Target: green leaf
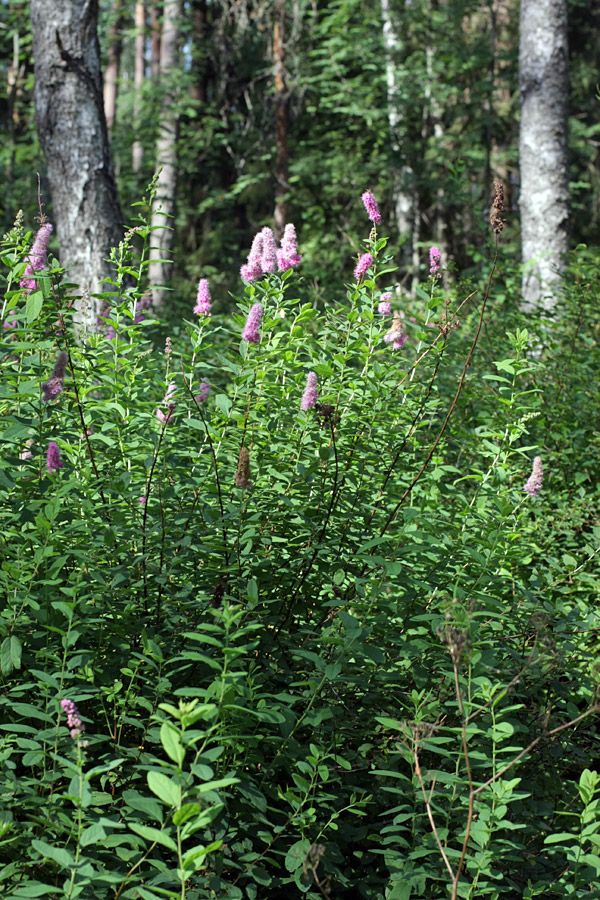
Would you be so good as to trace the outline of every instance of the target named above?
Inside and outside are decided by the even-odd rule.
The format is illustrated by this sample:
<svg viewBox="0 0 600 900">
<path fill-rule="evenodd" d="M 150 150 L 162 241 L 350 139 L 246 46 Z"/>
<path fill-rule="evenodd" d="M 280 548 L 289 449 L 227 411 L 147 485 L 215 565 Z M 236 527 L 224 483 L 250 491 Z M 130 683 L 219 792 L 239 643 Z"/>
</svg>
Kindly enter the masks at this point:
<svg viewBox="0 0 600 900">
<path fill-rule="evenodd" d="M 148 826 L 143 825 L 136 823 L 129 823 L 129 827 L 132 832 L 151 842 L 160 844 L 177 853 L 177 845 L 173 839 L 164 831 Z"/>
<path fill-rule="evenodd" d="M 182 744 L 180 731 L 170 722 L 166 721 L 162 723 L 160 730 L 160 738 L 163 747 L 168 756 L 181 767 L 185 757 L 185 750 Z"/>
<path fill-rule="evenodd" d="M 147 773 L 147 779 L 150 790 L 161 800 L 168 805 L 175 808 L 179 807 L 181 799 L 181 790 L 179 785 L 165 775 L 159 772 L 151 771 Z"/>
<path fill-rule="evenodd" d="M 55 885 L 50 885 L 37 882 L 30 882 L 17 888 L 12 892 L 11 897 L 15 900 L 19 900 L 19 898 L 32 898 L 57 893 L 57 889 Z"/>
<path fill-rule="evenodd" d="M 199 803 L 186 803 L 173 815 L 173 823 L 177 826 L 181 825 L 194 815 L 195 815 L 201 812 L 202 808 Z"/>
<path fill-rule="evenodd" d="M 303 865 L 308 855 L 312 843 L 308 839 L 303 839 L 293 844 L 288 851 L 285 858 L 285 864 L 287 871 L 291 873 L 294 872 Z"/>
<path fill-rule="evenodd" d="M 32 846 L 43 856 L 51 859 L 61 866 L 66 867 L 73 867 L 75 863 L 71 854 L 64 848 L 58 848 L 53 846 L 42 840 L 32 840 Z"/>
<path fill-rule="evenodd" d="M 80 839 L 80 846 L 84 847 L 98 842 L 102 840 L 106 837 L 106 831 L 100 824 L 95 823 L 83 830 Z"/>
<path fill-rule="evenodd" d="M 549 835 L 544 839 L 544 844 L 548 844 L 559 843 L 566 841 L 574 840 L 578 840 L 578 835 L 573 834 L 569 833 L 559 833 L 555 834 Z"/>
<path fill-rule="evenodd" d="M 36 320 L 40 314 L 43 304 L 43 293 L 40 291 L 34 291 L 28 295 L 26 302 L 26 307 L 27 323 L 30 324 Z"/>
</svg>

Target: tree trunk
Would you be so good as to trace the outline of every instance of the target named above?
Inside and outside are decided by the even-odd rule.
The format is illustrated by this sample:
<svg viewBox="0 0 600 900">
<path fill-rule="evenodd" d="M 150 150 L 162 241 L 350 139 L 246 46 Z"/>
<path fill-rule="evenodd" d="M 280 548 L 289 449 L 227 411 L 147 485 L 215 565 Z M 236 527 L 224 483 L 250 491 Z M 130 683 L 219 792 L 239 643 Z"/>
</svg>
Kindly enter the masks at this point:
<svg viewBox="0 0 600 900">
<path fill-rule="evenodd" d="M 396 224 L 400 236 L 403 240 L 401 252 L 402 264 L 413 281 L 414 275 L 415 250 L 417 254 L 417 273 L 418 271 L 418 253 L 416 249 L 419 227 L 418 202 L 414 172 L 402 153 L 402 118 L 400 110 L 401 93 L 397 75 L 403 52 L 403 43 L 395 19 L 390 8 L 390 0 L 381 0 L 387 91 L 387 105 L 391 144 L 396 164 L 393 176 L 393 199 Z"/>
<path fill-rule="evenodd" d="M 149 274 L 154 309 L 158 310 L 165 304 L 167 292 L 163 289 L 169 277 L 170 259 L 173 242 L 173 219 L 175 208 L 177 181 L 177 150 L 178 114 L 176 110 L 176 93 L 172 74 L 177 64 L 180 34 L 179 26 L 180 0 L 165 0 L 161 38 L 160 73 L 162 96 L 157 153 L 157 166 L 160 170 L 156 183 L 156 194 L 153 203 L 151 225 L 158 230 L 153 231 L 151 239 Z"/>
<path fill-rule="evenodd" d="M 40 141 L 46 157 L 53 207 L 52 213 L 59 240 L 61 262 L 69 271 L 69 277 L 81 286 L 83 298 L 78 301 L 76 319 L 87 329 L 96 329 L 99 302 L 89 295 L 101 291 L 100 282 L 110 274 L 109 251 L 122 240 L 123 228 L 109 146 L 104 110 L 97 28 L 97 0 L 30 0 L 33 37 L 36 121 Z"/>
<path fill-rule="evenodd" d="M 135 31 L 135 40 L 134 51 L 135 55 L 134 68 L 134 126 L 137 137 L 132 146 L 132 166 L 135 173 L 140 171 L 143 161 L 143 144 L 139 138 L 141 111 L 142 92 L 145 75 L 145 5 L 143 0 L 136 0 L 134 17 Z"/>
<path fill-rule="evenodd" d="M 110 131 L 115 122 L 119 74 L 122 51 L 122 29 L 123 23 L 121 15 L 122 0 L 114 0 L 112 8 L 112 21 L 110 26 L 108 44 L 108 60 L 104 80 L 104 106 L 107 126 Z"/>
<path fill-rule="evenodd" d="M 519 153 L 520 157 L 520 198 L 523 271 L 522 304 L 525 311 L 537 308 L 551 309 L 555 302 L 554 291 L 560 283 L 569 237 L 569 208 L 567 126 L 568 75 L 567 23 L 567 0 L 521 0 L 519 65 L 520 113 Z"/>
<path fill-rule="evenodd" d="M 274 10 L 273 47 L 275 102 L 275 135 L 276 141 L 274 226 L 275 236 L 279 241 L 282 237 L 287 218 L 286 197 L 289 187 L 288 157 L 287 136 L 288 124 L 287 119 L 288 101 L 285 78 L 285 30 L 286 0 L 276 0 Z"/>
<path fill-rule="evenodd" d="M 161 34 L 161 32 L 157 9 L 157 0 L 151 0 L 150 13 L 151 47 L 151 69 L 150 73 L 153 80 L 157 80 L 160 73 Z"/>
</svg>

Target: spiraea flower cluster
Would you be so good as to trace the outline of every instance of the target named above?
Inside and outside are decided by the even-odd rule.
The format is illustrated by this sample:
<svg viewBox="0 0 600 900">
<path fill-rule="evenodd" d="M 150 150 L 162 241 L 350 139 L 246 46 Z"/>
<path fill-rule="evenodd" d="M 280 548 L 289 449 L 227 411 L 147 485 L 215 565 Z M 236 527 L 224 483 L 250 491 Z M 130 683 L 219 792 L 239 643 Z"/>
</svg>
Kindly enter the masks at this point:
<svg viewBox="0 0 600 900">
<path fill-rule="evenodd" d="M 318 398 L 318 389 L 317 391 L 318 384 L 316 372 L 309 372 L 307 377 L 306 386 L 301 403 L 301 409 L 307 411 L 313 408 Z"/>
<path fill-rule="evenodd" d="M 543 486 L 543 467 L 541 458 L 537 455 L 534 459 L 531 474 L 524 486 L 523 490 L 534 498 L 538 496 Z"/>
<path fill-rule="evenodd" d="M 81 737 L 85 730 L 85 726 L 82 721 L 76 705 L 72 700 L 66 698 L 60 701 L 60 705 L 66 714 L 67 718 L 67 726 L 70 731 L 70 735 L 73 740 L 77 740 L 78 746 L 88 747 L 88 741 L 80 741 Z"/>
<path fill-rule="evenodd" d="M 438 277 L 440 273 L 441 267 L 441 254 L 439 248 L 435 246 L 432 246 L 429 251 L 430 265 L 429 273 L 434 277 Z"/>
<path fill-rule="evenodd" d="M 60 450 L 56 442 L 53 441 L 48 444 L 47 453 L 47 467 L 50 474 L 52 474 L 55 470 L 63 468 L 63 462 L 61 458 Z"/>
<path fill-rule="evenodd" d="M 162 405 L 166 407 L 166 412 L 164 412 L 162 408 L 156 408 L 156 415 L 160 422 L 164 423 L 168 423 L 172 416 L 175 406 L 173 399 L 176 392 L 176 384 L 172 382 L 168 385 Z"/>
<path fill-rule="evenodd" d="M 249 343 L 253 343 L 255 344 L 260 342 L 260 325 L 262 317 L 262 305 L 259 303 L 255 303 L 251 308 L 248 314 L 245 326 L 241 338 Z"/>
<path fill-rule="evenodd" d="M 365 191 L 362 195 L 362 201 L 369 218 L 374 224 L 381 224 L 382 220 L 381 214 L 380 214 L 377 202 L 375 198 L 371 192 Z"/>
<path fill-rule="evenodd" d="M 240 273 L 243 280 L 249 283 L 266 275 L 274 273 L 278 269 L 281 273 L 295 267 L 301 262 L 302 257 L 298 254 L 296 233 L 293 225 L 288 223 L 285 227 L 280 249 L 277 249 L 273 232 L 269 227 L 265 227 L 254 237 L 247 261 L 241 268 Z"/>
<path fill-rule="evenodd" d="M 383 340 L 387 343 L 391 343 L 394 349 L 401 349 L 407 341 L 407 335 L 404 333 L 402 321 L 398 312 L 397 311 L 394 315 L 392 326 L 390 330 L 385 335 Z"/>
<path fill-rule="evenodd" d="M 35 273 L 45 268 L 47 257 L 49 237 L 53 229 L 51 224 L 47 223 L 42 225 L 38 231 L 30 252 L 27 258 L 28 262 L 24 274 L 20 281 L 20 286 L 28 294 L 36 288 Z"/>
<path fill-rule="evenodd" d="M 42 400 L 46 403 L 57 398 L 64 388 L 64 381 L 68 357 L 66 351 L 61 351 L 58 355 L 53 371 L 49 379 L 41 385 L 43 395 Z"/>
<path fill-rule="evenodd" d="M 198 315 L 210 316 L 211 299 L 208 279 L 204 278 L 199 280 L 196 302 L 193 312 Z"/>
</svg>

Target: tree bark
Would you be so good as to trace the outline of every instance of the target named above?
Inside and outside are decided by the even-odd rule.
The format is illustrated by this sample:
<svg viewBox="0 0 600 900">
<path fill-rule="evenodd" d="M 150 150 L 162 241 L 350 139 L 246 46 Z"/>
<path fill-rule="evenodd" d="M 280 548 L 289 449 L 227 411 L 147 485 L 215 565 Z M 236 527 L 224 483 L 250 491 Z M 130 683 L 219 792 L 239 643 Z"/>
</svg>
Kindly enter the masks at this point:
<svg viewBox="0 0 600 900">
<path fill-rule="evenodd" d="M 180 0 L 165 0 L 161 38 L 160 73 L 162 96 L 160 115 L 159 136 L 157 142 L 157 166 L 160 170 L 156 183 L 156 193 L 152 208 L 151 224 L 154 229 L 151 239 L 149 274 L 154 309 L 159 310 L 166 302 L 167 292 L 164 288 L 169 277 L 171 252 L 173 243 L 173 219 L 175 208 L 177 181 L 177 153 L 178 113 L 176 109 L 176 90 L 172 75 L 177 64 L 180 38 L 179 20 L 180 16 Z"/>
<path fill-rule="evenodd" d="M 123 227 L 109 146 L 104 110 L 97 27 L 97 0 L 30 0 L 33 37 L 36 121 L 40 142 L 46 156 L 55 223 L 59 242 L 61 262 L 69 271 L 69 277 L 81 286 L 82 297 L 76 304 L 76 319 L 87 329 L 96 329 L 100 302 L 89 295 L 101 291 L 100 281 L 110 274 L 109 251 L 122 240 Z"/>
<path fill-rule="evenodd" d="M 525 311 L 537 308 L 551 309 L 556 301 L 555 292 L 560 283 L 569 241 L 569 204 L 567 131 L 568 73 L 567 22 L 567 0 L 521 0 L 519 64 L 520 114 L 519 154 L 520 158 L 520 198 L 523 271 L 522 304 Z"/>
<path fill-rule="evenodd" d="M 285 30 L 286 0 L 276 0 L 274 9 L 273 48 L 275 103 L 275 133 L 276 143 L 274 228 L 275 236 L 279 241 L 283 234 L 287 216 L 286 196 L 289 188 L 288 153 L 287 133 L 288 129 L 288 101 L 285 77 Z"/>
<path fill-rule="evenodd" d="M 135 56 L 134 65 L 134 126 L 137 134 L 139 136 L 141 111 L 141 96 L 145 75 L 145 5 L 143 0 L 137 0 L 134 13 L 135 37 L 134 52 Z M 135 173 L 140 171 L 143 161 L 143 145 L 138 136 L 132 146 L 132 166 Z"/>
<path fill-rule="evenodd" d="M 118 86 L 122 48 L 122 29 L 123 23 L 121 15 L 122 0 L 113 0 L 112 11 L 113 18 L 110 26 L 108 44 L 108 60 L 104 80 L 104 106 L 107 126 L 110 131 L 115 123 Z"/>
</svg>

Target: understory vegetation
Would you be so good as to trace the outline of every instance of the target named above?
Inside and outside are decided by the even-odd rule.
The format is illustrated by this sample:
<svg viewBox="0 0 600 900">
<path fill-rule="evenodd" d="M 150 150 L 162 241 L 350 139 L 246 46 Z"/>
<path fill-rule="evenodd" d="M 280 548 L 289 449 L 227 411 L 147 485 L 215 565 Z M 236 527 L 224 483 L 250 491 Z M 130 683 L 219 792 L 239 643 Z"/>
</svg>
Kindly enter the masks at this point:
<svg viewBox="0 0 600 900">
<path fill-rule="evenodd" d="M 2 241 L 1 532 L 0 896 L 13 897 L 271 900 L 288 897 L 388 900 L 600 897 L 598 588 L 600 584 L 598 273 L 593 257 L 578 248 L 554 315 L 526 316 L 518 309 L 517 276 L 503 256 L 502 235 L 491 233 L 479 277 L 451 279 L 433 252 L 413 297 L 396 290 L 394 266 L 371 205 L 359 260 L 347 259 L 346 283 L 319 301 L 306 302 L 312 259 L 295 257 L 277 273 L 262 253 L 263 271 L 247 269 L 236 296 L 210 297 L 209 283 L 201 282 L 196 310 L 167 328 L 146 309 L 145 290 L 150 231 L 142 204 L 140 218 L 114 255 L 115 282 L 105 284 L 101 329 L 83 340 L 74 324 L 76 288 L 49 257 L 44 269 L 31 263 L 34 223 L 18 222 Z"/>
</svg>

